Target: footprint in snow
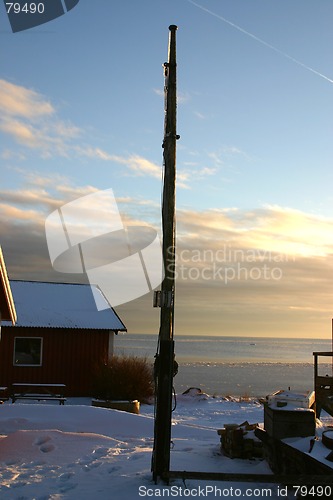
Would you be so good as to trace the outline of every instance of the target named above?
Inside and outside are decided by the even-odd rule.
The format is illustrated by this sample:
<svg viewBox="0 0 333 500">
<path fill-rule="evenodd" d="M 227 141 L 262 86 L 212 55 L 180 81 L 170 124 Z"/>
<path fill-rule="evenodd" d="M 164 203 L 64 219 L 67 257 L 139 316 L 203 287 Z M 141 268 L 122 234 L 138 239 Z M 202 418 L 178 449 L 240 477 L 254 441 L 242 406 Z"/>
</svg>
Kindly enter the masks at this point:
<svg viewBox="0 0 333 500">
<path fill-rule="evenodd" d="M 24 424 L 29 421 L 28 420 L 24 418 L 14 418 L 9 420 L 11 421 L 11 422 L 15 424 L 22 425 L 20 424 Z"/>
<path fill-rule="evenodd" d="M 55 448 L 56 447 L 52 444 L 43 444 L 45 445 L 40 446 L 40 451 L 44 453 L 48 453 L 53 451 Z"/>
<path fill-rule="evenodd" d="M 46 443 L 51 440 L 51 437 L 47 435 L 42 435 L 44 436 L 39 436 L 34 442 L 34 443 L 36 446 L 40 446 Z"/>
<path fill-rule="evenodd" d="M 115 473 L 113 472 L 117 472 L 122 468 L 119 466 L 114 466 L 110 468 L 110 470 L 109 468 L 107 472 L 110 474 Z"/>
<path fill-rule="evenodd" d="M 76 483 L 66 483 L 66 484 L 60 487 L 59 489 L 60 493 L 66 493 L 66 492 L 71 490 L 77 487 L 79 485 Z"/>
<path fill-rule="evenodd" d="M 23 487 L 27 485 L 27 481 L 15 481 L 15 482 L 11 484 L 11 488 L 18 488 Z"/>
<path fill-rule="evenodd" d="M 37 447 L 38 445 L 40 450 L 42 453 L 47 453 L 52 452 L 55 448 L 55 446 L 51 443 L 49 442 L 52 440 L 50 436 L 46 435 L 42 435 L 35 439 L 34 443 Z"/>
<path fill-rule="evenodd" d="M 109 451 L 109 448 L 107 447 L 98 447 L 100 448 L 96 448 L 92 453 L 95 455 L 100 455 L 98 456 L 107 455 Z"/>
<path fill-rule="evenodd" d="M 58 480 L 63 481 L 67 481 L 74 476 L 74 472 L 70 472 L 66 473 L 63 473 L 59 475 Z"/>
<path fill-rule="evenodd" d="M 98 460 L 96 460 L 89 463 L 84 464 L 82 468 L 83 468 L 84 471 L 89 471 L 98 467 L 102 465 L 102 462 Z"/>
<path fill-rule="evenodd" d="M 11 460 L 7 460 L 5 463 L 6 466 L 12 466 L 17 465 L 23 462 L 22 461 L 21 459 L 13 459 Z"/>
<path fill-rule="evenodd" d="M 39 460 L 32 462 L 32 466 L 37 467 L 44 467 L 46 463 L 45 462 L 45 461 L 41 459 L 42 460 Z"/>
<path fill-rule="evenodd" d="M 128 456 L 127 459 L 133 461 L 133 460 L 135 461 L 141 459 L 139 458 L 143 458 L 138 453 L 134 452 L 134 453 Z"/>
</svg>

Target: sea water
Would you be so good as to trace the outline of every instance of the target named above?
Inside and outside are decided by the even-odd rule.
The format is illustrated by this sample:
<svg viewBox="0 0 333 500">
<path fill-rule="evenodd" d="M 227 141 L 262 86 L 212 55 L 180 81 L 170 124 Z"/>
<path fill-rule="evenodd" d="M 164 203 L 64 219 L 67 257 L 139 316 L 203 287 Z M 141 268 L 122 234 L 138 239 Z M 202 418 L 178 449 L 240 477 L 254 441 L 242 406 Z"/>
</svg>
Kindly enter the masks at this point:
<svg viewBox="0 0 333 500">
<path fill-rule="evenodd" d="M 263 397 L 272 392 L 282 389 L 288 389 L 305 392 L 314 389 L 314 375 L 313 352 L 332 351 L 332 340 L 310 339 L 263 338 L 238 337 L 194 336 L 182 335 L 175 337 L 175 352 L 178 365 L 178 373 L 173 380 L 176 393 L 184 392 L 188 387 L 196 387 L 209 394 L 214 395 L 248 397 Z M 115 354 L 122 355 L 132 355 L 146 358 L 153 363 L 158 347 L 158 335 L 125 334 L 115 337 Z M 332 358 L 320 357 L 320 375 L 332 375 Z"/>
</svg>

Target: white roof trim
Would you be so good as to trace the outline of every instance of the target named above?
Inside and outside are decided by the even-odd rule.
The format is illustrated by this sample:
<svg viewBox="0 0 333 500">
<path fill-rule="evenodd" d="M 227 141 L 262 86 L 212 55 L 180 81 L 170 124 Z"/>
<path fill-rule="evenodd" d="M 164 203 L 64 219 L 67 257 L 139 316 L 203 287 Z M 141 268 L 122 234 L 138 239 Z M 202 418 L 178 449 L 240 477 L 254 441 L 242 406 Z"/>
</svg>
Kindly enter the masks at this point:
<svg viewBox="0 0 333 500">
<path fill-rule="evenodd" d="M 3 255 L 1 247 L 0 248 L 0 309 L 0 323 L 1 319 L 8 320 L 14 324 L 16 320 L 16 312 L 11 290 L 10 284 L 8 279 L 7 272 Z"/>
</svg>

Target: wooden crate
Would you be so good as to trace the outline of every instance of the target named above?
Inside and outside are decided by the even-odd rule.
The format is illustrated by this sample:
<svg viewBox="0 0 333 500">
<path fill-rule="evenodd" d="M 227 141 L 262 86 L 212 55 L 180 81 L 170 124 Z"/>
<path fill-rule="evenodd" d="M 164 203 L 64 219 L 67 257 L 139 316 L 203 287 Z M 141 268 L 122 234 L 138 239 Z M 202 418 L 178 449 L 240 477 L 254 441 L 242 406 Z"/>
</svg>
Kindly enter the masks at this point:
<svg viewBox="0 0 333 500">
<path fill-rule="evenodd" d="M 281 439 L 289 437 L 303 437 L 315 435 L 315 429 L 316 425 L 315 420 L 315 411 L 311 409 L 299 409 L 301 410 L 294 409 L 288 410 L 280 408 L 273 408 L 266 404 L 264 406 L 264 428 L 270 436 L 277 439 Z"/>
</svg>

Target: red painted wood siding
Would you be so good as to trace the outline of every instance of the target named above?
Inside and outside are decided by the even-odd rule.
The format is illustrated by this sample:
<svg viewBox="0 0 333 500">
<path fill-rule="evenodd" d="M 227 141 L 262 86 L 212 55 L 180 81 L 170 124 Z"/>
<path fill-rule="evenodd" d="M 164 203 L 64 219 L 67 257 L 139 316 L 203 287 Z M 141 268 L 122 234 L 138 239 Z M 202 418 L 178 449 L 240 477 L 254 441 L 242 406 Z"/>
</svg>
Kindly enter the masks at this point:
<svg viewBox="0 0 333 500">
<path fill-rule="evenodd" d="M 92 380 L 97 366 L 108 361 L 109 331 L 100 330 L 58 329 L 36 328 L 24 328 L 2 327 L 0 346 L 0 386 L 9 386 L 13 383 L 18 382 L 41 383 L 64 383 L 67 387 L 66 396 L 93 396 L 92 387 Z M 43 337 L 42 366 L 13 366 L 14 342 L 15 337 Z"/>
</svg>

